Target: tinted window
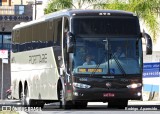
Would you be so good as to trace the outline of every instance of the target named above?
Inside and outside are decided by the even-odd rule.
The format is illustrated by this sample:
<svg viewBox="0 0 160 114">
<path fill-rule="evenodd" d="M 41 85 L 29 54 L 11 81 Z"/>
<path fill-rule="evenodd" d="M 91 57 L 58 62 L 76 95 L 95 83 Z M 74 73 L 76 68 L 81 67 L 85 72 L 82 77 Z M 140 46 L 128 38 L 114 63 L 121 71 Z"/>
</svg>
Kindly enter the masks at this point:
<svg viewBox="0 0 160 114">
<path fill-rule="evenodd" d="M 81 34 L 85 34 L 90 35 L 88 34 L 107 35 L 125 35 L 138 35 L 139 33 L 139 28 L 137 18 L 109 18 L 103 17 L 99 18 L 95 18 L 91 17 L 93 18 L 76 18 L 73 20 L 74 28 L 74 33 L 77 35 Z"/>
</svg>

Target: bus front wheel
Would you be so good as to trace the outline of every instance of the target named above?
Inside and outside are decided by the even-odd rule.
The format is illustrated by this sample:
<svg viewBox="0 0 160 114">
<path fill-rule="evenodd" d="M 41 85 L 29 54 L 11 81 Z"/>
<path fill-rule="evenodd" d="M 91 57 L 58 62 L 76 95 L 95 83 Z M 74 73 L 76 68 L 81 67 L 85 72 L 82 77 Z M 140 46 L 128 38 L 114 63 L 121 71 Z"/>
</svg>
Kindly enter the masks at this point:
<svg viewBox="0 0 160 114">
<path fill-rule="evenodd" d="M 88 102 L 84 101 L 75 101 L 74 104 L 75 104 L 75 108 L 81 109 L 85 109 L 87 106 Z"/>
<path fill-rule="evenodd" d="M 127 108 L 128 104 L 128 100 L 116 100 L 112 101 L 109 101 L 108 104 L 108 108 L 114 108 L 125 109 L 126 106 Z"/>
<path fill-rule="evenodd" d="M 62 88 L 60 91 L 60 108 L 69 109 L 71 109 L 73 106 L 73 102 L 71 101 L 67 101 L 65 98 L 64 90 Z"/>
</svg>

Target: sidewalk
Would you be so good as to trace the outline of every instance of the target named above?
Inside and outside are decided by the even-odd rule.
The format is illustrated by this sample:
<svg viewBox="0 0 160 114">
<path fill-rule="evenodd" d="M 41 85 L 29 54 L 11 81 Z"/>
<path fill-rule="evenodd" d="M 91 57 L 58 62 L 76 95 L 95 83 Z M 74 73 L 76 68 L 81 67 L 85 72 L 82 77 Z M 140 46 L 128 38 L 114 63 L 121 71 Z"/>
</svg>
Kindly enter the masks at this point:
<svg viewBox="0 0 160 114">
<path fill-rule="evenodd" d="M 5 106 L 10 105 L 8 106 L 19 105 L 22 103 L 18 100 L 0 100 L 0 106 Z"/>
<path fill-rule="evenodd" d="M 134 100 L 136 101 L 132 100 L 127 103 L 130 105 L 136 105 L 134 104 L 139 105 L 141 105 L 143 102 L 143 105 L 160 105 L 160 101 L 140 101 Z"/>
<path fill-rule="evenodd" d="M 160 105 L 160 101 L 145 101 L 133 100 L 129 100 L 128 103 L 128 105 L 143 105 L 141 104 L 146 105 Z M 109 103 L 105 102 L 107 103 L 99 102 L 89 102 L 88 105 L 106 105 Z"/>
</svg>

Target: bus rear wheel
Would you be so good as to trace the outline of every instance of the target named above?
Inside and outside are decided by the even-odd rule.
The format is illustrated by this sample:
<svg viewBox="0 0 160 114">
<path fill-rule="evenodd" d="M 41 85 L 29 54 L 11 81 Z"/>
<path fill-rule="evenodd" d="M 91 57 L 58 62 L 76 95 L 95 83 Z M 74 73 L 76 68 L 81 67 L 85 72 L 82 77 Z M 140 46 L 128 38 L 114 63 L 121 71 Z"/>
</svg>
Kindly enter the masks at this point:
<svg viewBox="0 0 160 114">
<path fill-rule="evenodd" d="M 34 107 L 36 104 L 34 101 L 29 98 L 28 86 L 27 88 L 27 85 L 25 89 L 23 94 L 23 92 L 21 92 L 21 102 L 22 106 L 29 107 Z"/>
</svg>

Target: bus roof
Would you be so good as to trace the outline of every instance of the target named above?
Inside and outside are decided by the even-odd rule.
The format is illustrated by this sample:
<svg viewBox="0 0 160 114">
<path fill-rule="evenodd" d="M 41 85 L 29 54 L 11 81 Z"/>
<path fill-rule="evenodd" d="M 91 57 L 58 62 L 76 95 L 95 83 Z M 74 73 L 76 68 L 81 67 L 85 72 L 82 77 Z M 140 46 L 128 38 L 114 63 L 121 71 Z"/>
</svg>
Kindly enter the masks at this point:
<svg viewBox="0 0 160 114">
<path fill-rule="evenodd" d="M 86 10 L 80 9 L 66 9 L 68 10 L 63 10 L 55 12 L 45 15 L 42 17 L 36 20 L 30 21 L 31 22 L 21 23 L 16 25 L 12 28 L 15 29 L 22 28 L 28 26 L 41 22 L 52 19 L 56 17 L 67 16 L 73 17 L 78 16 L 135 16 L 135 14 L 134 13 L 120 10 L 88 10 L 84 9 Z"/>
</svg>

